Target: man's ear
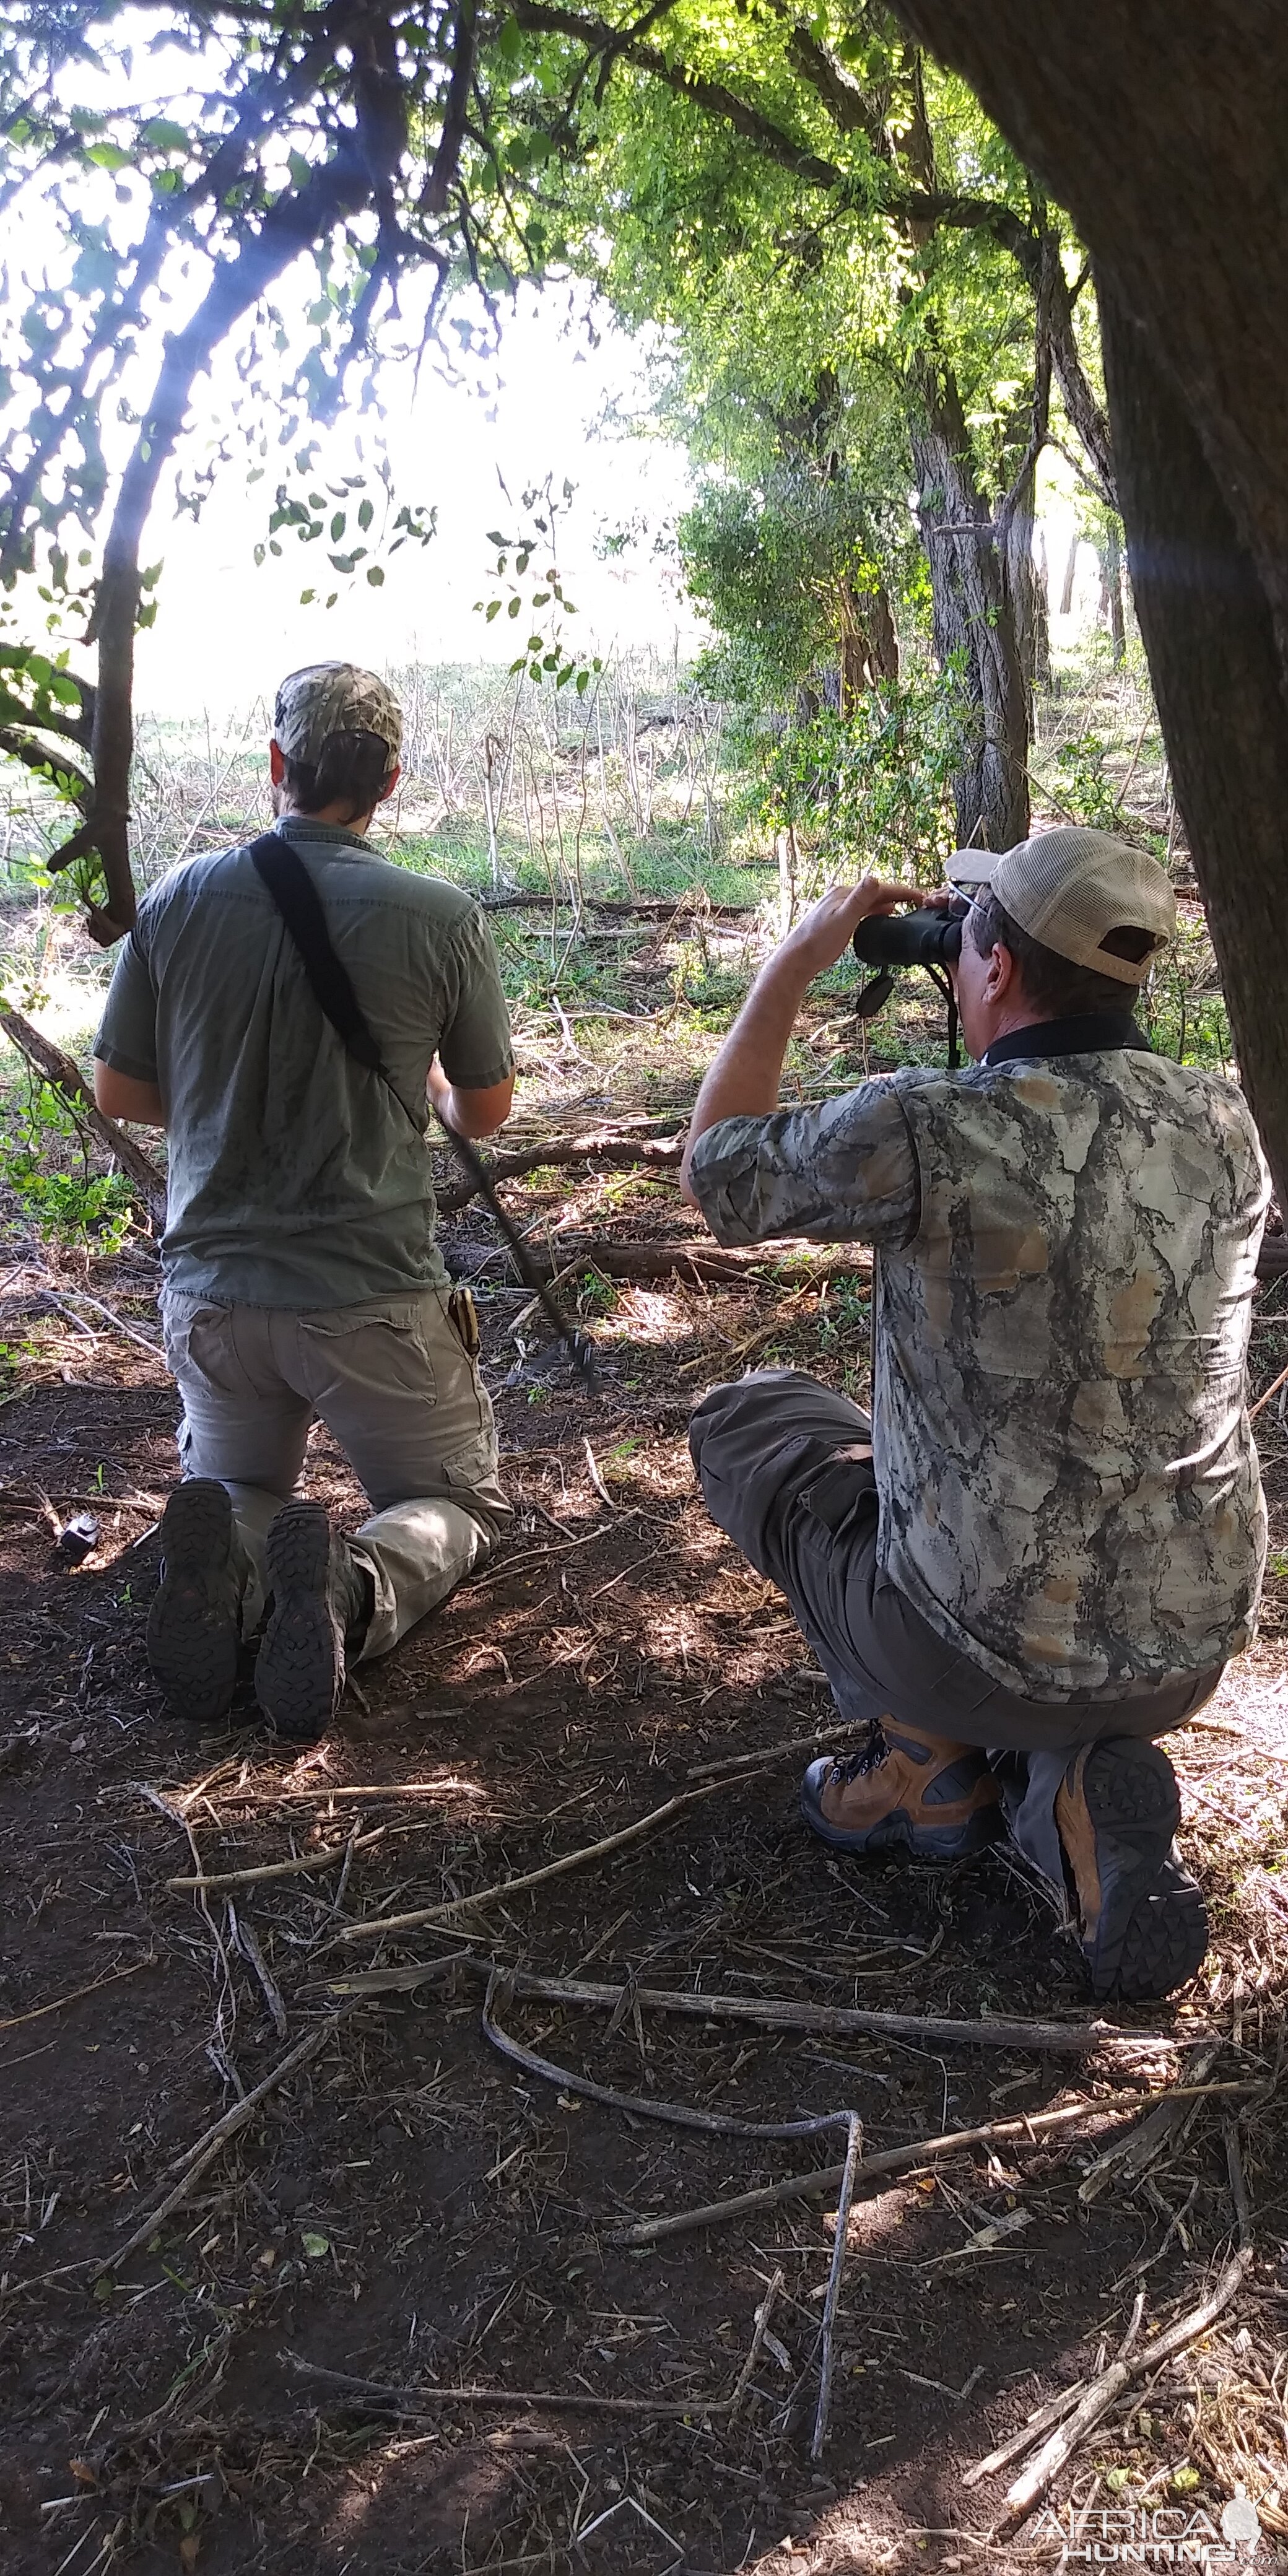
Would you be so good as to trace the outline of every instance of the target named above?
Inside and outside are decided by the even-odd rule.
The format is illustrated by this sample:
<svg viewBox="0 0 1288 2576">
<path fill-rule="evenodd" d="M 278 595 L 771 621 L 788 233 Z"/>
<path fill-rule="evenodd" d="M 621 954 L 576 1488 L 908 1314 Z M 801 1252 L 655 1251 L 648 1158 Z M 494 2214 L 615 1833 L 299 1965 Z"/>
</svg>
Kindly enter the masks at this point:
<svg viewBox="0 0 1288 2576">
<path fill-rule="evenodd" d="M 285 773 L 285 757 L 276 738 L 271 738 L 269 746 L 270 780 L 275 787 L 281 784 Z"/>
<path fill-rule="evenodd" d="M 985 987 L 985 999 L 996 1005 L 1011 995 L 1016 981 L 1016 966 L 1014 956 L 1004 944 L 997 942 L 992 947 Z"/>
<path fill-rule="evenodd" d="M 383 803 L 392 795 L 399 782 L 401 775 L 401 764 L 395 766 L 386 783 L 382 786 L 376 803 Z"/>
</svg>

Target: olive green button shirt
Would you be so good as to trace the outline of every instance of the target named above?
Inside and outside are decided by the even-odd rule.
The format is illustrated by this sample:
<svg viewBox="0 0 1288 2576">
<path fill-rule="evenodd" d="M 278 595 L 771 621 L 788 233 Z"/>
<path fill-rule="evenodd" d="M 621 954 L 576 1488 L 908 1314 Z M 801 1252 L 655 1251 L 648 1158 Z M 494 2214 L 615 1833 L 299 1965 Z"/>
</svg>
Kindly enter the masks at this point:
<svg viewBox="0 0 1288 2576">
<path fill-rule="evenodd" d="M 334 1307 L 445 1281 L 427 1148 L 380 1077 L 351 1059 L 315 1000 L 286 927 L 244 847 L 176 867 L 147 895 L 116 967 L 93 1053 L 113 1070 L 160 1086 L 169 1141 L 168 1216 L 161 1250 L 166 1285 L 218 1301 L 294 1309 Z M 490 1089 L 513 1070 L 509 1022 L 492 935 L 475 899 L 456 885 L 396 867 L 350 830 L 291 815 L 278 823 L 314 879 L 329 931 L 403 1101 L 423 1104 L 429 1064 L 437 1052 L 448 1080 L 466 1089 Z"/>
</svg>

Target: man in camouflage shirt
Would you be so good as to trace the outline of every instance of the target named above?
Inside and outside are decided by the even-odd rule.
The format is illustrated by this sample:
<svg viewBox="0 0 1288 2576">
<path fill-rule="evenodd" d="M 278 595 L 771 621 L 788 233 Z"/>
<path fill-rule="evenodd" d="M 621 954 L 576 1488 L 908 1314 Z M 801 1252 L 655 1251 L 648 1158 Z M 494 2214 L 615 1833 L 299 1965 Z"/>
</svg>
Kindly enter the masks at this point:
<svg viewBox="0 0 1288 2576">
<path fill-rule="evenodd" d="M 762 1371 L 707 1393 L 692 1420 L 692 1450 L 708 1506 L 755 1564 L 781 1584 L 847 1715 L 866 1729 L 855 1756 L 811 1765 L 802 1790 L 805 1818 L 824 1840 L 855 1853 L 900 1844 L 947 1857 L 971 1850 L 1008 1824 L 1022 1850 L 1073 1902 L 1096 1996 L 1164 1994 L 1195 1972 L 1207 1944 L 1202 1896 L 1175 1854 L 1176 1775 L 1155 1739 L 1198 1709 L 1252 1635 L 1265 1555 L 1265 1515 L 1243 1381 L 1254 1275 L 1269 1186 L 1251 1115 L 1236 1087 L 1152 1053 L 1126 1007 L 1175 927 L 1172 889 L 1156 862 L 1100 833 L 1055 829 L 1002 856 L 959 852 L 948 874 L 972 892 L 955 977 L 963 1033 L 976 1065 L 959 1074 L 906 1066 L 818 1109 L 778 1109 L 780 1069 L 807 984 L 846 949 L 858 921 L 908 898 L 870 878 L 824 898 L 769 960 L 700 1091 L 688 1146 L 686 1189 L 723 1244 L 790 1236 L 871 1243 L 875 1252 L 873 1418 L 800 1372 Z"/>
</svg>

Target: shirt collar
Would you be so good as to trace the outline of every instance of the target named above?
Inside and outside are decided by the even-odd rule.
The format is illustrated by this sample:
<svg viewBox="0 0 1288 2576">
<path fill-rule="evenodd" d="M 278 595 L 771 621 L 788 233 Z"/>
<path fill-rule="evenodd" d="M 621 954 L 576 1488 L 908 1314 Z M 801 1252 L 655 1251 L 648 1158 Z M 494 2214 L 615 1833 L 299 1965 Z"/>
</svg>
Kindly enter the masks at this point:
<svg viewBox="0 0 1288 2576">
<path fill-rule="evenodd" d="M 1149 1042 L 1129 1011 L 1074 1015 L 1038 1023 L 1007 1033 L 992 1043 L 980 1061 L 988 1070 L 1015 1059 L 1038 1059 L 1126 1049 L 1152 1050 Z"/>
<path fill-rule="evenodd" d="M 347 827 L 312 816 L 290 813 L 276 818 L 273 829 L 292 842 L 307 841 L 320 851 L 355 850 L 365 855 L 376 857 L 383 855 L 372 841 Z"/>
</svg>

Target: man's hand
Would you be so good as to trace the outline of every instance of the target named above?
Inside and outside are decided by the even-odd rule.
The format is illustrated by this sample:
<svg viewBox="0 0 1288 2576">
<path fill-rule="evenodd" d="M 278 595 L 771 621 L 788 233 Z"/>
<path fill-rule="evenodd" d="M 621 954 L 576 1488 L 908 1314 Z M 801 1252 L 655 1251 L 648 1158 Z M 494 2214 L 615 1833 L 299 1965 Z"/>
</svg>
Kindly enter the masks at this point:
<svg viewBox="0 0 1288 2576">
<path fill-rule="evenodd" d="M 919 901 L 916 888 L 887 883 L 869 874 L 853 887 L 833 889 L 813 906 L 763 966 L 742 1009 L 699 1090 L 681 1167 L 680 1189 L 691 1205 L 697 1203 L 688 1181 L 693 1148 L 706 1130 L 730 1115 L 768 1113 L 777 1107 L 781 1067 L 807 985 L 841 958 L 859 921 L 872 914 L 887 914 L 903 903 Z"/>
<path fill-rule="evenodd" d="M 880 880 L 872 875 L 865 875 L 856 886 L 833 888 L 811 907 L 782 943 L 776 955 L 799 961 L 806 984 L 828 969 L 844 954 L 860 921 L 875 914 L 887 915 L 900 905 L 924 900 L 918 889 Z"/>
</svg>

